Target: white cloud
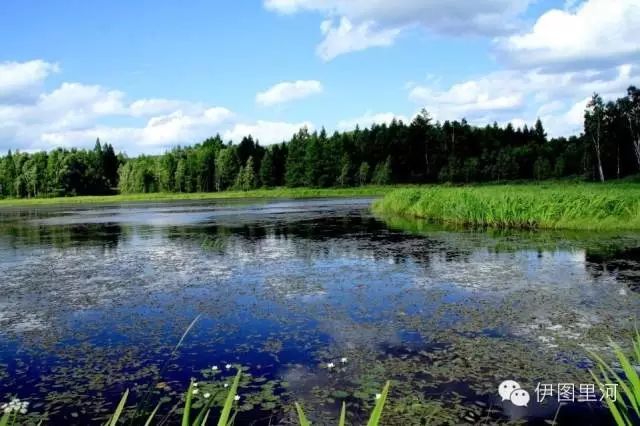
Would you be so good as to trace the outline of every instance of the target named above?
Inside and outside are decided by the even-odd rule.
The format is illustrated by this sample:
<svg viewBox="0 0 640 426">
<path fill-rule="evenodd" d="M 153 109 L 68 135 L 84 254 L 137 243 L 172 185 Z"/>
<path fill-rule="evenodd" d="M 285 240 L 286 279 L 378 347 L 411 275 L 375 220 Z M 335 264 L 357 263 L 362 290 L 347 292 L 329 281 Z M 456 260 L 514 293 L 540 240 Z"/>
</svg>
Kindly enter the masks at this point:
<svg viewBox="0 0 640 426">
<path fill-rule="evenodd" d="M 328 18 L 320 25 L 324 38 L 315 52 L 324 60 L 330 60 L 341 54 L 362 50 L 372 47 L 387 46 L 392 45 L 401 32 L 411 27 L 418 26 L 435 33 L 457 36 L 466 35 L 477 35 L 494 36 L 513 32 L 521 16 L 533 0 L 475 0 L 471 2 L 467 0 L 397 0 L 393 1 L 383 0 L 264 0 L 264 8 L 283 14 L 293 14 L 306 11 L 318 12 Z M 339 25 L 334 25 L 335 18 L 339 18 Z"/>
<path fill-rule="evenodd" d="M 58 65 L 41 60 L 33 60 L 26 62 L 6 62 L 0 63 L 0 100 L 6 99 L 10 99 L 14 101 L 23 99 L 28 95 L 33 94 L 33 91 L 39 89 L 44 80 L 51 74 L 59 71 Z"/>
<path fill-rule="evenodd" d="M 524 65 L 571 65 L 590 66 L 601 63 L 614 64 L 640 58 L 640 38 L 637 33 L 640 26 L 640 2 L 636 0 L 587 0 L 576 6 L 570 3 L 570 7 L 564 10 L 556 9 L 550 10 L 539 17 L 531 31 L 498 40 L 499 47 L 513 60 Z"/>
<path fill-rule="evenodd" d="M 491 112 L 512 111 L 522 107 L 524 101 L 523 94 L 518 87 L 514 87 L 510 84 L 502 84 L 505 80 L 509 81 L 514 76 L 503 73 L 494 73 L 477 80 L 471 80 L 455 84 L 445 90 L 440 90 L 429 87 L 415 86 L 409 91 L 409 100 L 425 106 L 434 113 L 435 117 L 439 119 L 459 119 L 463 117 L 472 118 Z"/>
<path fill-rule="evenodd" d="M 471 2 L 467 0 L 397 0 L 393 1 L 383 0 L 265 0 L 264 4 L 267 9 L 284 14 L 290 14 L 306 11 L 315 11 L 330 16 L 342 16 L 359 23 L 372 21 L 389 28 L 400 28 L 416 24 L 420 24 L 432 31 L 451 35 L 472 34 L 492 35 L 513 29 L 516 18 L 526 10 L 531 0 L 475 0 Z"/>
<path fill-rule="evenodd" d="M 125 93 L 100 86 L 66 82 L 51 91 L 43 91 L 41 86 L 47 75 L 58 67 L 49 66 L 42 61 L 31 61 L 24 63 L 11 63 L 10 69 L 39 70 L 28 73 L 31 77 L 20 80 L 13 77 L 14 71 L 3 73 L 4 88 L 11 87 L 11 97 L 0 98 L 0 152 L 18 148 L 24 150 L 48 149 L 59 146 L 89 147 L 97 137 L 114 144 L 116 148 L 137 154 L 152 149 L 157 150 L 180 144 L 193 143 L 229 128 L 234 118 L 233 113 L 225 108 L 184 101 L 157 98 L 128 101 Z M 120 121 L 136 122 L 140 124 L 122 126 L 105 124 L 105 119 L 113 123 Z M 142 117 L 147 117 L 146 122 L 139 122 Z"/>
<path fill-rule="evenodd" d="M 52 146 L 60 146 L 69 147 L 86 145 L 98 137 L 117 146 L 123 150 L 135 153 L 148 148 L 165 149 L 180 144 L 190 144 L 203 139 L 220 131 L 221 125 L 233 117 L 233 113 L 225 108 L 213 107 L 188 115 L 181 111 L 177 111 L 170 114 L 151 118 L 144 127 L 113 127 L 98 125 L 89 128 L 77 129 L 69 129 L 42 133 L 42 140 Z"/>
<path fill-rule="evenodd" d="M 319 81 L 313 80 L 298 80 L 278 83 L 267 90 L 263 92 L 259 92 L 256 96 L 256 102 L 264 106 L 269 106 L 288 102 L 308 97 L 312 95 L 322 93 L 323 87 Z"/>
<path fill-rule="evenodd" d="M 482 125 L 496 121 L 500 123 L 509 122 L 516 117 L 522 121 L 524 116 L 530 124 L 538 117 L 542 118 L 550 136 L 569 135 L 580 131 L 585 101 L 593 92 L 598 92 L 606 99 L 613 99 L 622 96 L 627 87 L 640 79 L 640 67 L 626 64 L 621 66 L 600 70 L 586 70 L 570 72 L 547 72 L 537 69 L 524 72 L 520 70 L 509 70 L 493 72 L 478 78 L 456 83 L 445 89 L 435 86 L 410 85 L 408 95 L 409 99 L 426 108 L 437 120 L 448 120 L 466 118 L 472 123 Z"/>
<path fill-rule="evenodd" d="M 153 98 L 149 99 L 142 99 L 132 102 L 129 106 L 129 111 L 132 116 L 137 117 L 143 117 L 157 115 L 167 114 L 177 110 L 189 110 L 194 108 L 202 108 L 202 104 L 195 104 L 183 101 L 157 98 Z"/>
<path fill-rule="evenodd" d="M 357 125 L 361 128 L 369 127 L 373 124 L 390 124 L 394 119 L 398 121 L 402 121 L 406 123 L 410 121 L 407 117 L 389 112 L 386 113 L 368 113 L 356 118 L 340 121 L 337 126 L 338 129 L 344 131 L 353 130 Z"/>
<path fill-rule="evenodd" d="M 323 21 L 321 25 L 321 30 L 324 36 L 324 40 L 317 46 L 316 52 L 319 57 L 325 61 L 329 61 L 340 55 L 351 52 L 364 50 L 370 47 L 382 47 L 392 45 L 396 38 L 400 33 L 401 29 L 377 29 L 375 23 L 371 21 L 367 21 L 354 26 L 348 18 L 342 16 L 338 26 L 334 26 L 333 21 L 329 20 Z"/>
<path fill-rule="evenodd" d="M 224 139 L 239 142 L 245 136 L 252 135 L 254 139 L 259 140 L 261 144 L 266 145 L 282 142 L 289 139 L 303 127 L 307 127 L 311 132 L 315 126 L 310 122 L 293 123 L 265 121 L 260 120 L 252 124 L 239 123 L 229 130 L 224 133 Z"/>
</svg>

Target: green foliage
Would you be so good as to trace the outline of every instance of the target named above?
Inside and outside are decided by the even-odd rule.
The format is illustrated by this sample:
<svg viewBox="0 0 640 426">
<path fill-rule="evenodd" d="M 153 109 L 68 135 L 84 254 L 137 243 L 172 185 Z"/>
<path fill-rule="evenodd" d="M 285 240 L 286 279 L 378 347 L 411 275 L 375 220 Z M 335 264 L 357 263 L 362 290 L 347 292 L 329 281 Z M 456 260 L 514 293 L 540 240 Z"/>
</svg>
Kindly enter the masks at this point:
<svg viewBox="0 0 640 426">
<path fill-rule="evenodd" d="M 362 162 L 359 168 L 358 173 L 358 181 L 361 186 L 366 185 L 369 181 L 370 168 L 368 163 L 366 162 Z"/>
<path fill-rule="evenodd" d="M 384 407 L 390 387 L 390 381 L 387 381 L 380 395 L 376 395 L 376 403 L 368 421 L 367 426 L 378 426 L 381 420 Z M 312 423 L 308 420 L 302 407 L 298 402 L 295 402 L 295 406 L 299 424 L 301 426 L 308 426 Z M 343 400 L 341 407 L 339 422 L 339 426 L 344 426 L 346 421 L 346 405 Z"/>
<path fill-rule="evenodd" d="M 432 187 L 417 189 L 402 189 L 393 191 L 374 204 L 374 211 L 387 215 L 395 215 L 422 218 L 437 222 L 480 227 L 574 229 L 599 230 L 640 229 L 640 188 L 634 185 L 617 184 L 604 186 L 593 184 L 553 184 L 549 185 L 514 185 L 466 187 Z"/>
<path fill-rule="evenodd" d="M 391 183 L 392 170 L 391 169 L 391 158 L 392 157 L 388 156 L 384 163 L 376 165 L 375 169 L 373 174 L 372 183 L 376 185 L 386 185 Z"/>
<path fill-rule="evenodd" d="M 313 133 L 304 127 L 287 141 L 265 149 L 248 134 L 236 145 L 224 144 L 219 135 L 189 147 L 177 147 L 159 156 L 140 156 L 133 158 L 115 154 L 113 147 L 98 140 L 92 150 L 61 149 L 31 154 L 10 151 L 0 158 L 0 197 L 19 198 L 110 194 L 117 186 L 122 194 L 165 192 L 185 193 L 223 191 L 233 187 L 244 190 L 260 187 L 322 187 L 396 183 L 472 182 L 543 179 L 577 176 L 590 180 L 620 179 L 640 172 L 640 90 L 630 86 L 625 96 L 606 104 L 598 94 L 594 95 L 585 112 L 583 135 L 549 139 L 540 119 L 531 127 L 514 128 L 511 124 L 501 127 L 496 124 L 479 127 L 472 126 L 466 120 L 437 122 L 424 110 L 409 123 L 394 120 L 390 123 L 329 135 L 323 130 Z M 249 170 L 246 166 L 250 159 L 252 163 Z"/>
<path fill-rule="evenodd" d="M 614 400 L 610 395 L 605 395 L 605 401 L 615 421 L 618 426 L 630 426 L 636 424 L 640 417 L 640 377 L 637 369 L 640 367 L 640 334 L 636 330 L 636 335 L 632 342 L 632 356 L 627 356 L 619 346 L 611 342 L 613 350 L 619 364 L 618 368 L 610 365 L 594 352 L 589 353 L 595 360 L 600 375 L 590 372 L 601 389 L 604 383 L 608 383 L 617 384 L 618 388 L 617 396 Z"/>
<path fill-rule="evenodd" d="M 387 381 L 380 396 L 377 396 L 376 405 L 375 403 L 374 409 L 366 426 L 375 426 L 379 425 L 382 415 L 383 408 L 387 398 L 391 382 Z"/>
<path fill-rule="evenodd" d="M 108 426 L 116 426 L 120 417 L 121 416 L 125 406 L 129 393 L 129 389 L 127 389 L 123 395 L 114 413 L 110 419 L 108 423 Z"/>
<path fill-rule="evenodd" d="M 240 170 L 240 166 L 235 147 L 227 147 L 220 151 L 216 159 L 216 190 L 221 191 L 227 189 L 234 183 Z"/>
</svg>

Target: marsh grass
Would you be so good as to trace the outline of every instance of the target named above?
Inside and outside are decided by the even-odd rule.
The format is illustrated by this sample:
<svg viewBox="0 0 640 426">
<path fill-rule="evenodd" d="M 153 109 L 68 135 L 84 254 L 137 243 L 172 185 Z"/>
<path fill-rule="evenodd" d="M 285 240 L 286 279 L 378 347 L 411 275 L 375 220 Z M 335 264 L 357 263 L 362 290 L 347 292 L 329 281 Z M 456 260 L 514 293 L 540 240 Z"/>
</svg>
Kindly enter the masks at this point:
<svg viewBox="0 0 640 426">
<path fill-rule="evenodd" d="M 597 184 L 553 183 L 536 185 L 496 185 L 461 187 L 449 187 L 437 186 L 394 190 L 373 204 L 373 211 L 382 216 L 398 216 L 420 218 L 439 223 L 476 227 L 517 228 L 526 229 L 623 230 L 640 230 L 640 185 L 631 183 L 617 184 Z"/>
<path fill-rule="evenodd" d="M 592 352 L 589 354 L 596 360 L 596 364 L 599 374 L 590 371 L 598 385 L 602 388 L 604 383 L 610 383 L 617 384 L 619 390 L 615 399 L 608 396 L 605 397 L 605 402 L 615 421 L 618 426 L 629 426 L 637 424 L 640 419 L 640 377 L 638 371 L 640 368 L 640 333 L 636 330 L 635 338 L 632 341 L 632 355 L 627 356 L 619 346 L 611 342 L 618 364 L 614 365 L 606 362 L 598 355 Z"/>
<path fill-rule="evenodd" d="M 390 381 L 387 381 L 381 393 L 376 398 L 376 402 L 367 424 L 367 426 L 378 426 L 380 423 L 384 407 L 389 391 L 390 385 Z M 311 422 L 308 420 L 302 407 L 297 401 L 295 404 L 298 420 L 300 426 L 310 426 Z M 344 401 L 341 406 L 339 421 L 338 426 L 344 426 L 346 423 L 346 405 Z"/>
</svg>

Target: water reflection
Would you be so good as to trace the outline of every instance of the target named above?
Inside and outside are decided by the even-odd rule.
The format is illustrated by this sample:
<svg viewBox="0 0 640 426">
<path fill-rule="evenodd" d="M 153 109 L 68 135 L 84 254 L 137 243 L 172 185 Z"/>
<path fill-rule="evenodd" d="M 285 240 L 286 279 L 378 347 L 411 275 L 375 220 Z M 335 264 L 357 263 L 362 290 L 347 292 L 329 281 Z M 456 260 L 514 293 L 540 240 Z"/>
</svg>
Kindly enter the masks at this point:
<svg viewBox="0 0 640 426">
<path fill-rule="evenodd" d="M 374 218 L 367 210 L 368 200 L 314 200 L 289 202 L 193 203 L 21 210 L 4 213 L 0 222 L 0 393 L 15 393 L 41 401 L 59 419 L 71 419 L 65 403 L 76 400 L 87 404 L 86 413 L 72 418 L 88 422 L 97 400 L 108 410 L 124 387 L 150 379 L 188 323 L 198 312 L 204 315 L 166 378 L 176 396 L 189 378 L 213 363 L 241 362 L 254 372 L 290 384 L 279 392 L 285 407 L 291 399 L 304 399 L 311 409 L 336 415 L 337 406 L 330 392 L 347 391 L 356 417 L 366 413 L 367 396 L 387 378 L 398 379 L 394 391 L 398 425 L 417 418 L 443 394 L 442 419 L 452 423 L 525 418 L 531 422 L 554 416 L 555 405 L 503 411 L 493 389 L 501 378 L 510 377 L 533 389 L 537 380 L 588 381 L 584 365 L 584 346 L 600 350 L 608 337 L 625 339 L 640 308 L 638 293 L 638 234 L 600 235 L 574 233 L 470 232 Z M 268 411 L 272 422 L 287 422 L 288 413 L 280 406 L 250 410 L 244 419 L 260 420 Z M 581 416 L 587 425 L 602 414 L 597 407 L 567 407 L 564 421 Z M 342 374 L 329 373 L 318 365 L 347 356 L 351 362 Z M 488 413 L 490 405 L 501 408 Z"/>
</svg>

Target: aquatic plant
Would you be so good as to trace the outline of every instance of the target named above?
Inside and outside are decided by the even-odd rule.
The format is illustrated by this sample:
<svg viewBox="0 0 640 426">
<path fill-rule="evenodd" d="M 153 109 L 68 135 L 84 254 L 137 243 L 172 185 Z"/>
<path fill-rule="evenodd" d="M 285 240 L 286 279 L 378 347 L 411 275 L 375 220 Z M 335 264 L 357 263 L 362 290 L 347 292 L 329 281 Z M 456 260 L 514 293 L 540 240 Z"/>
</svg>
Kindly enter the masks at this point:
<svg viewBox="0 0 640 426">
<path fill-rule="evenodd" d="M 0 419 L 0 426 L 15 425 L 20 414 L 25 415 L 27 411 L 29 405 L 29 401 L 22 401 L 17 398 L 13 398 L 10 402 L 2 404 L 0 407 L 2 413 L 2 417 Z"/>
<path fill-rule="evenodd" d="M 368 421 L 367 426 L 377 426 L 380 424 L 380 420 L 382 416 L 382 412 L 387 398 L 390 386 L 390 381 L 387 381 L 381 393 L 375 395 L 376 403 Z M 301 405 L 296 401 L 295 406 L 300 426 L 310 426 L 311 424 L 307 418 Z M 339 422 L 339 426 L 344 426 L 346 421 L 346 405 L 343 400 L 341 407 Z"/>
<path fill-rule="evenodd" d="M 603 360 L 600 356 L 593 352 L 589 352 L 592 357 L 596 360 L 596 364 L 600 374 L 599 376 L 592 371 L 591 374 L 602 389 L 602 383 L 611 383 L 616 384 L 621 391 L 615 398 L 607 394 L 604 395 L 605 402 L 615 421 L 618 426 L 628 426 L 636 424 L 640 418 L 640 377 L 638 373 L 640 366 L 640 334 L 636 329 L 636 335 L 632 342 L 633 353 L 628 357 L 619 346 L 612 342 L 613 350 L 620 366 L 611 364 Z"/>
<path fill-rule="evenodd" d="M 194 396 L 199 394 L 198 383 L 192 380 L 185 394 L 185 402 L 181 419 L 181 426 L 198 426 L 207 424 L 212 409 L 213 409 L 216 399 L 209 393 L 203 393 L 204 401 L 198 411 L 193 405 Z M 242 374 L 242 369 L 239 368 L 233 382 L 228 391 L 217 424 L 219 426 L 225 426 L 233 424 L 237 411 L 232 415 L 230 414 L 235 403 L 239 401 L 240 397 L 237 392 Z M 123 395 L 116 409 L 107 422 L 107 426 L 116 426 L 122 415 L 129 395 L 128 388 Z M 159 402 L 151 413 L 146 417 L 145 426 L 151 425 L 157 414 L 162 402 Z M 4 426 L 7 424 L 0 422 L 0 426 Z M 197 413 L 194 418 L 194 411 Z"/>
<path fill-rule="evenodd" d="M 535 229 L 539 228 L 556 229 L 610 230 L 633 229 L 640 229 L 640 189 L 637 185 L 625 184 L 600 185 L 596 184 L 548 184 L 544 185 L 509 185 L 454 187 L 431 187 L 395 190 L 373 204 L 373 211 L 383 216 L 394 215 L 426 219 L 433 222 L 478 227 L 515 228 Z"/>
</svg>

